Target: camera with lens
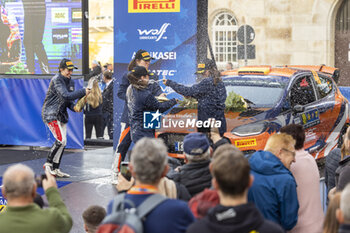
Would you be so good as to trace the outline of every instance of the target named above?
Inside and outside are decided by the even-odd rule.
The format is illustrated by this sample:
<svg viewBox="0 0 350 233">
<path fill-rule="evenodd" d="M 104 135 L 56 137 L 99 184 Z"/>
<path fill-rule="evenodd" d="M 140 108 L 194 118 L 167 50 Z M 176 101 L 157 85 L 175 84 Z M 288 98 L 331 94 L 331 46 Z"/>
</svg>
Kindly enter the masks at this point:
<svg viewBox="0 0 350 233">
<path fill-rule="evenodd" d="M 42 181 L 43 179 L 47 179 L 47 178 L 46 174 L 38 174 L 40 175 L 35 175 L 35 179 L 37 186 L 38 187 L 42 187 Z"/>
</svg>

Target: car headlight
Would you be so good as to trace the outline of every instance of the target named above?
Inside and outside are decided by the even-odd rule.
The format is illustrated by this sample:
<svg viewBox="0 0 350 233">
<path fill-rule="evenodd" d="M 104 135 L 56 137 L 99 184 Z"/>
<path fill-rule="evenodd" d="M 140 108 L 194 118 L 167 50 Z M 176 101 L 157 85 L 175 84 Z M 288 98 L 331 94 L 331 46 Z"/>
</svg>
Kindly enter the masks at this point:
<svg viewBox="0 0 350 233">
<path fill-rule="evenodd" d="M 267 127 L 267 123 L 265 122 L 256 122 L 258 123 L 253 123 L 239 126 L 233 129 L 231 132 L 232 133 L 236 135 L 241 137 L 248 136 L 256 135 L 261 133 L 265 131 Z"/>
</svg>

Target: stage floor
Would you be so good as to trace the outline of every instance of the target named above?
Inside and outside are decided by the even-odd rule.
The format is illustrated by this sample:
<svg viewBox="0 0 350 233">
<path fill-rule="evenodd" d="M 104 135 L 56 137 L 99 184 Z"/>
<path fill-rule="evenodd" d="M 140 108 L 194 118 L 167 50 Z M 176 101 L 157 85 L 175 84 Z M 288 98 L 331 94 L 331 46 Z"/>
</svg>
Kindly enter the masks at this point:
<svg viewBox="0 0 350 233">
<path fill-rule="evenodd" d="M 99 148 L 94 148 L 86 150 L 74 151 L 65 152 L 62 159 L 61 166 L 62 171 L 69 173 L 71 177 L 67 179 L 57 179 L 60 181 L 70 181 L 71 183 L 60 188 L 59 191 L 73 218 L 73 229 L 69 232 L 76 233 L 81 233 L 85 232 L 83 226 L 82 212 L 90 205 L 99 205 L 106 207 L 108 203 L 117 193 L 116 189 L 110 182 L 111 167 L 113 158 L 113 147 Z M 5 148 L 0 148 L 0 175 L 1 177 L 8 166 L 20 162 L 32 168 L 35 173 L 39 174 L 43 173 L 43 164 L 45 163 L 47 151 L 26 149 L 15 147 Z M 7 159 L 10 154 L 12 159 Z"/>
</svg>

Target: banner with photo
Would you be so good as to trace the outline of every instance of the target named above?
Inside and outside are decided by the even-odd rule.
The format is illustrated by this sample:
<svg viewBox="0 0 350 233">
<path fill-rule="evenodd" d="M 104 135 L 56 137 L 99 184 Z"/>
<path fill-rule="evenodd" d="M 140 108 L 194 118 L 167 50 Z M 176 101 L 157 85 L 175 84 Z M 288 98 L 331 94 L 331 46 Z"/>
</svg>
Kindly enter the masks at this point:
<svg viewBox="0 0 350 233">
<path fill-rule="evenodd" d="M 69 58 L 80 68 L 75 73 L 82 74 L 82 5 L 81 0 L 0 0 L 0 7 L 1 11 L 0 20 L 0 74 L 52 74 L 57 72 L 59 61 L 63 58 Z"/>
<path fill-rule="evenodd" d="M 196 37 L 197 29 L 197 0 L 114 0 L 115 15 L 114 20 L 114 39 L 115 37 L 114 53 L 115 83 L 114 88 L 116 93 L 123 75 L 127 72 L 128 63 L 134 58 L 135 53 L 140 49 L 147 50 L 154 59 L 151 63 L 149 70 L 158 75 L 160 80 L 164 77 L 185 84 L 191 84 L 195 82 L 195 78 L 197 45 Z M 120 133 L 120 119 L 122 114 L 124 102 L 114 95 L 114 150 L 117 144 Z M 163 92 L 167 93 L 169 98 L 177 96 L 170 88 L 166 87 L 160 82 Z"/>
</svg>

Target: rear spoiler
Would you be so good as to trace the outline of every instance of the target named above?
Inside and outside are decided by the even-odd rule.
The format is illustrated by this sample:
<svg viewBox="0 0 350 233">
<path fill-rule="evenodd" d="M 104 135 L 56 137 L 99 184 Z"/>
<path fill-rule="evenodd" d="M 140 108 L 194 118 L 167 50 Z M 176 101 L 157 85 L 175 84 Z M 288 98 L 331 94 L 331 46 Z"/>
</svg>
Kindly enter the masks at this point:
<svg viewBox="0 0 350 233">
<path fill-rule="evenodd" d="M 339 79 L 340 72 L 338 68 L 329 67 L 325 65 L 316 66 L 298 65 L 286 65 L 285 67 L 298 69 L 302 69 L 307 70 L 314 71 L 318 72 L 317 71 L 321 72 L 326 73 L 332 76 L 333 80 L 337 83 L 338 83 Z"/>
</svg>

